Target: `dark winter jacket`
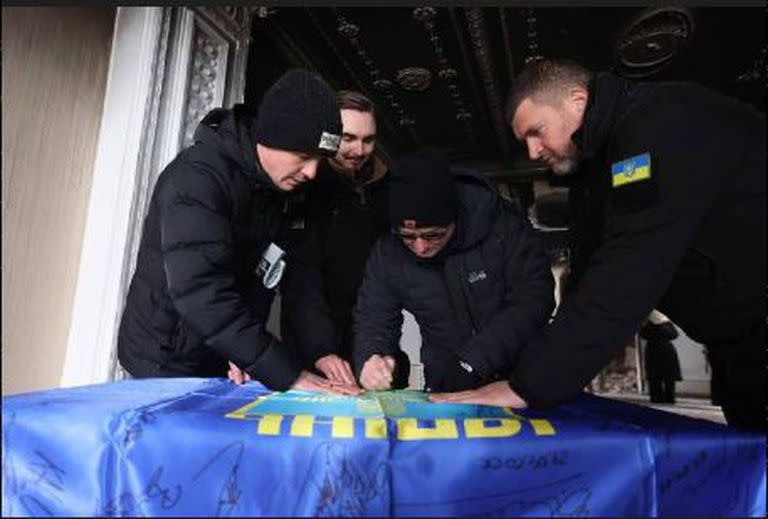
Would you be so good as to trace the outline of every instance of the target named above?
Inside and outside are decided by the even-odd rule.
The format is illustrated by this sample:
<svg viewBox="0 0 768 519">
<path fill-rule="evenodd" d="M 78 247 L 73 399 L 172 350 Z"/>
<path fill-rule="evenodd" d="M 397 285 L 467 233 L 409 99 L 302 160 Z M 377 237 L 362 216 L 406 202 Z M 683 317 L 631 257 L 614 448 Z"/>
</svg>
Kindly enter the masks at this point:
<svg viewBox="0 0 768 519">
<path fill-rule="evenodd" d="M 386 235 L 375 244 L 368 262 L 355 313 L 355 367 L 358 375 L 365 361 L 373 354 L 392 355 L 398 350 L 403 308 L 412 313 L 420 328 L 422 338 L 421 359 L 425 368 L 426 388 L 433 391 L 461 389 L 493 379 L 496 374 L 506 374 L 531 335 L 546 323 L 554 307 L 553 278 L 545 249 L 525 218 L 500 197 L 488 179 L 480 174 L 463 170 L 454 170 L 461 205 L 454 236 L 436 258 L 426 260 L 418 258 L 394 235 Z M 474 378 L 462 377 L 461 360 L 471 367 Z"/>
<path fill-rule="evenodd" d="M 645 375 L 647 380 L 682 380 L 679 359 L 672 341 L 679 336 L 673 322 L 667 321 L 657 324 L 647 323 L 640 329 L 639 334 L 646 342 L 644 355 L 645 367 Z"/>
<path fill-rule="evenodd" d="M 285 342 L 298 350 L 306 366 L 311 367 L 318 358 L 334 353 L 346 359 L 351 359 L 351 333 L 352 313 L 370 249 L 377 238 L 388 231 L 387 204 L 388 183 L 384 164 L 374 159 L 370 180 L 359 184 L 335 171 L 326 163 L 321 167 L 316 180 L 291 199 L 289 209 L 291 217 L 291 261 L 287 269 L 281 286 L 282 306 L 281 331 Z"/>
<path fill-rule="evenodd" d="M 658 308 L 696 341 L 737 343 L 756 324 L 765 323 L 765 190 L 766 174 L 765 117 L 753 108 L 698 85 L 668 82 L 638 84 L 608 74 L 598 74 L 591 85 L 584 123 L 572 138 L 585 158 L 581 171 L 589 193 L 586 199 L 600 236 L 591 236 L 595 250 L 589 257 L 575 291 L 566 297 L 556 317 L 540 339 L 523 352 L 510 380 L 510 386 L 534 407 L 547 407 L 575 396 L 629 340 L 653 307 Z M 647 157 L 650 177 L 624 183 L 630 161 L 640 165 Z"/>
<path fill-rule="evenodd" d="M 255 147 L 242 106 L 233 110 L 214 110 L 203 119 L 195 134 L 195 144 L 181 152 L 163 171 L 155 187 L 144 226 L 136 268 L 130 287 L 119 331 L 118 353 L 121 364 L 131 375 L 139 377 L 174 376 L 226 376 L 226 361 L 230 360 L 270 387 L 277 389 L 286 389 L 299 375 L 299 365 L 285 354 L 265 328 L 273 293 L 264 286 L 255 269 L 269 243 L 281 240 L 283 197 L 256 163 Z"/>
</svg>

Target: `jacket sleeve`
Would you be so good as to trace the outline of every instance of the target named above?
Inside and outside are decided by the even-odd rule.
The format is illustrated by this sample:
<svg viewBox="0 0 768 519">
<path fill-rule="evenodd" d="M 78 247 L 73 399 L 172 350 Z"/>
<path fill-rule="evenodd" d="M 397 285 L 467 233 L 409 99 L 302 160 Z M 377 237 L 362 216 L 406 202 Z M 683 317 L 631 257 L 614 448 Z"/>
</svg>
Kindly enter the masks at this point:
<svg viewBox="0 0 768 519">
<path fill-rule="evenodd" d="M 235 274 L 230 216 L 231 202 L 213 173 L 199 166 L 188 166 L 163 185 L 161 225 L 161 247 L 169 292 L 175 307 L 184 320 L 204 338 L 205 344 L 215 350 L 221 357 L 232 361 L 271 389 L 287 389 L 299 375 L 299 366 L 282 352 L 275 338 L 265 331 L 266 323 L 257 321 L 239 291 Z"/>
<path fill-rule="evenodd" d="M 315 230 L 302 232 L 296 239 L 289 257 L 288 266 L 281 287 L 284 322 L 283 338 L 290 336 L 295 347 L 307 366 L 313 366 L 318 359 L 330 354 L 338 354 L 338 349 L 335 343 L 335 327 L 325 295 L 325 290 L 319 255 L 319 243 L 322 238 Z"/>
<path fill-rule="evenodd" d="M 550 407 L 578 395 L 589 381 L 624 347 L 666 290 L 691 241 L 700 221 L 710 207 L 718 189 L 719 177 L 716 173 L 726 168 L 725 160 L 705 151 L 720 149 L 715 136 L 701 135 L 676 138 L 661 131 L 666 126 L 681 126 L 653 124 L 652 116 L 643 124 L 633 126 L 632 133 L 617 141 L 617 157 L 626 158 L 648 152 L 651 157 L 651 178 L 612 189 L 609 196 L 605 241 L 592 256 L 582 278 L 574 291 L 563 303 L 553 321 L 540 336 L 521 352 L 519 361 L 511 375 L 510 386 L 534 408 Z M 698 123 L 687 119 L 686 128 L 696 128 Z M 610 171 L 596 172 L 592 174 L 610 175 Z"/>
<path fill-rule="evenodd" d="M 358 380 L 365 361 L 374 354 L 398 356 L 400 335 L 403 321 L 402 304 L 390 275 L 398 266 L 386 255 L 389 236 L 379 239 L 374 246 L 368 259 L 364 276 L 358 295 L 355 311 L 353 356 L 355 373 Z"/>
<path fill-rule="evenodd" d="M 506 218 L 504 242 L 505 255 L 503 260 L 505 283 L 503 304 L 487 324 L 464 345 L 459 356 L 477 370 L 481 378 L 486 379 L 498 372 L 508 374 L 514 364 L 519 351 L 524 348 L 532 336 L 546 325 L 554 308 L 554 281 L 545 247 L 528 222 L 518 218 L 506 210 L 501 218 Z"/>
</svg>

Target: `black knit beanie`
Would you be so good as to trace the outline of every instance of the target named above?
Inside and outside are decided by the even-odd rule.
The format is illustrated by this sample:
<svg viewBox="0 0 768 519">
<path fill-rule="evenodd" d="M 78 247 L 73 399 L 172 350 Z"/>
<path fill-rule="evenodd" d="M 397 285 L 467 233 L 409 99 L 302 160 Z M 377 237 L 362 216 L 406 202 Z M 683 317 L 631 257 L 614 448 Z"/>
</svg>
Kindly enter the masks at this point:
<svg viewBox="0 0 768 519">
<path fill-rule="evenodd" d="M 443 226 L 455 221 L 458 209 L 458 198 L 455 182 L 448 161 L 436 153 L 421 151 L 403 157 L 400 161 L 390 172 L 389 211 L 391 228 L 410 227 Z"/>
<path fill-rule="evenodd" d="M 268 147 L 291 151 L 332 156 L 336 153 L 341 139 L 342 129 L 339 109 L 334 97 L 334 91 L 317 75 L 304 69 L 292 69 L 287 72 L 274 83 L 262 98 L 255 126 L 255 141 Z"/>
</svg>

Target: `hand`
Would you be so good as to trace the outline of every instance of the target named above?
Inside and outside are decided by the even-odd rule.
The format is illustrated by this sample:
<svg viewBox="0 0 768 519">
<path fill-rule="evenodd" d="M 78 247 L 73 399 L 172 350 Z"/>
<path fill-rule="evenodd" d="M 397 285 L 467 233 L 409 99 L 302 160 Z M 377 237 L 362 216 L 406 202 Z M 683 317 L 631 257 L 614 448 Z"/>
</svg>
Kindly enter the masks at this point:
<svg viewBox="0 0 768 519">
<path fill-rule="evenodd" d="M 481 387 L 477 389 L 450 393 L 434 393 L 429 395 L 429 401 L 436 403 L 468 403 L 502 407 L 511 407 L 517 409 L 522 409 L 527 407 L 527 402 L 513 391 L 506 380 L 501 380 Z"/>
<path fill-rule="evenodd" d="M 332 395 L 343 396 L 358 396 L 362 391 L 357 385 L 351 385 L 343 383 L 329 381 L 329 380 L 304 370 L 300 374 L 298 378 L 291 387 L 291 389 L 310 391 L 318 391 Z"/>
<path fill-rule="evenodd" d="M 241 385 L 246 381 L 250 381 L 252 380 L 249 374 L 239 368 L 229 360 L 229 370 L 227 374 L 229 379 L 237 385 Z"/>
<path fill-rule="evenodd" d="M 345 360 L 334 354 L 330 354 L 320 358 L 316 361 L 314 365 L 317 370 L 321 372 L 327 377 L 329 381 L 342 383 L 352 386 L 357 386 L 350 364 Z"/>
<path fill-rule="evenodd" d="M 373 354 L 365 363 L 361 372 L 360 381 L 363 388 L 370 390 L 389 390 L 393 381 L 393 374 L 395 366 L 395 361 L 393 357 Z"/>
</svg>

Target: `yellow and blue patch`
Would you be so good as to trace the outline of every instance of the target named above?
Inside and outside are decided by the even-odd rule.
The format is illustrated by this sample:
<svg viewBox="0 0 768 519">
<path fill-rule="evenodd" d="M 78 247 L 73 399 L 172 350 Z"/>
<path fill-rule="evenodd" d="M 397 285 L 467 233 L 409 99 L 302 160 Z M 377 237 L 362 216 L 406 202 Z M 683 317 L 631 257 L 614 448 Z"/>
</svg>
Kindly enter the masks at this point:
<svg viewBox="0 0 768 519">
<path fill-rule="evenodd" d="M 649 179 L 651 178 L 651 174 L 650 153 L 644 153 L 613 164 L 611 168 L 612 172 L 612 185 L 614 188 L 631 183 Z"/>
</svg>

